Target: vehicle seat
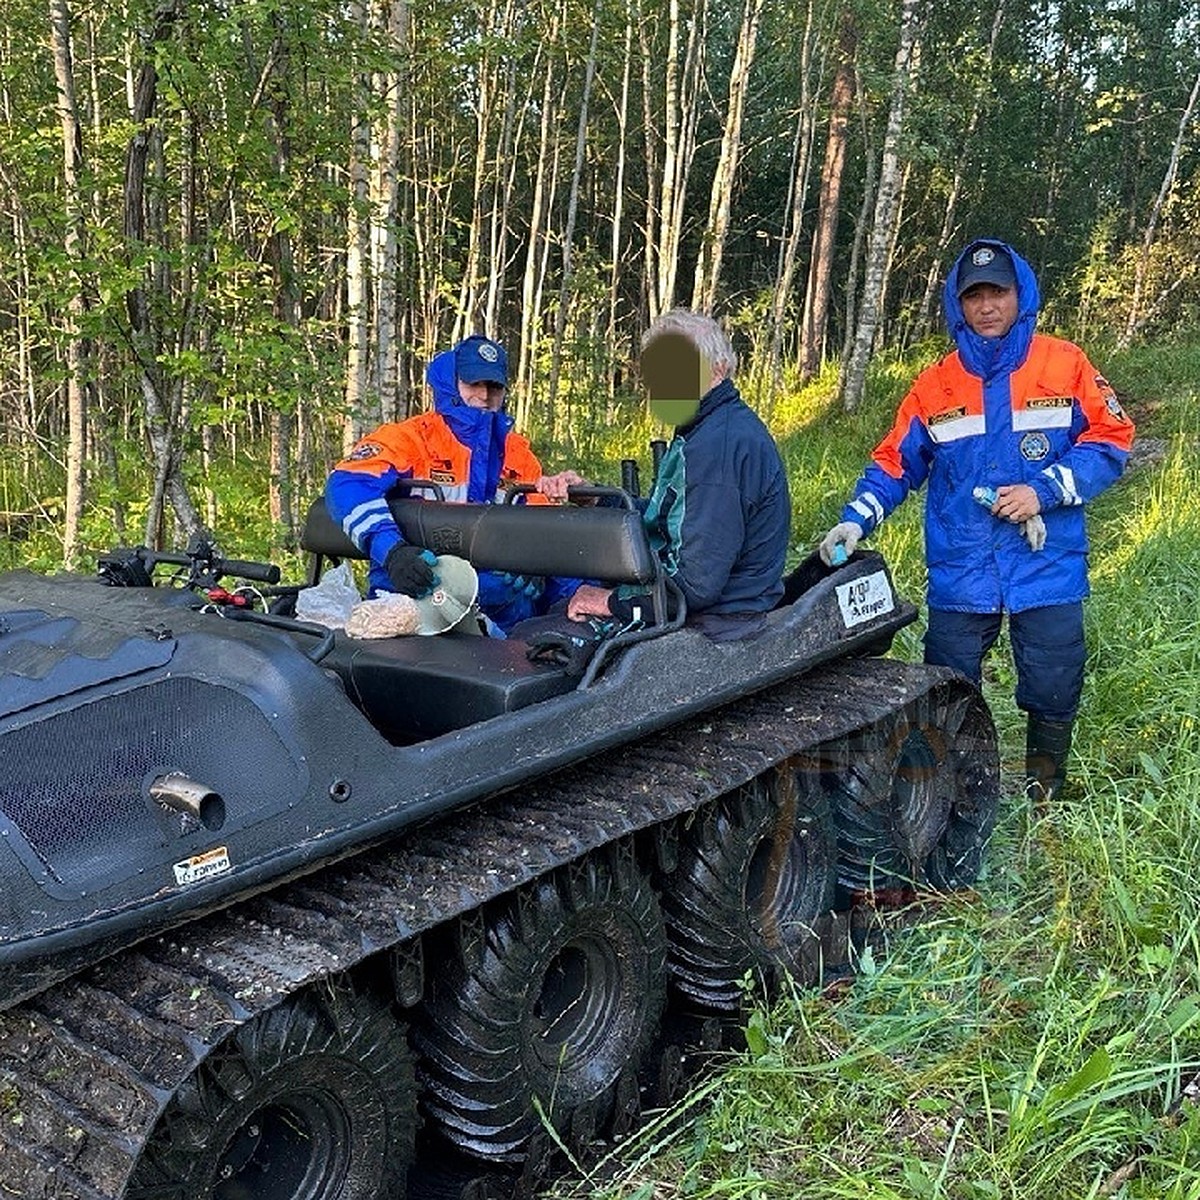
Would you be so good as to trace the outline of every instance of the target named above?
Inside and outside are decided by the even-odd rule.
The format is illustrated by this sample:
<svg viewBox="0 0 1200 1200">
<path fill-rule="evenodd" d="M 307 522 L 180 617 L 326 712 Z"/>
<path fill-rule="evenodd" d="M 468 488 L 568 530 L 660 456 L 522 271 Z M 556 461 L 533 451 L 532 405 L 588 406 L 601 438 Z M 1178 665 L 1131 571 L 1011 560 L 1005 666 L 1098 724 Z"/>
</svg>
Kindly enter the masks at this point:
<svg viewBox="0 0 1200 1200">
<path fill-rule="evenodd" d="M 398 743 L 433 737 L 572 690 L 579 682 L 554 665 L 527 660 L 525 642 L 472 636 L 452 631 L 437 636 L 358 640 L 339 634 L 322 664 L 337 672 L 350 696 L 386 738 Z M 589 578 L 613 585 L 627 583 L 662 589 L 658 563 L 650 548 L 640 515 L 634 509 L 564 505 L 480 505 L 394 497 L 388 502 L 407 542 L 468 559 L 476 569 Z M 364 557 L 329 515 L 322 499 L 310 507 L 301 546 L 311 554 L 310 583 L 317 579 L 325 562 Z"/>
</svg>

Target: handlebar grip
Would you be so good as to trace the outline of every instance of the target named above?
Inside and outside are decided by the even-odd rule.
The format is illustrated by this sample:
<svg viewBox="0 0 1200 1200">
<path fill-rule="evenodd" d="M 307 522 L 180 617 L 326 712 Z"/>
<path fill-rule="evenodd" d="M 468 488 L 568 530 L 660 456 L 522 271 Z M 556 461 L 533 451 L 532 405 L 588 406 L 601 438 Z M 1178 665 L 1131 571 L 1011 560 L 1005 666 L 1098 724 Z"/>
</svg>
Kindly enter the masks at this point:
<svg viewBox="0 0 1200 1200">
<path fill-rule="evenodd" d="M 278 583 L 281 577 L 281 572 L 278 565 L 245 560 L 221 559 L 218 564 L 220 572 L 225 575 L 234 576 L 252 581 L 273 584 Z"/>
<path fill-rule="evenodd" d="M 182 553 L 153 550 L 144 550 L 139 547 L 139 554 L 150 568 L 159 563 L 168 565 L 183 566 L 190 566 L 193 561 L 192 556 Z"/>
</svg>

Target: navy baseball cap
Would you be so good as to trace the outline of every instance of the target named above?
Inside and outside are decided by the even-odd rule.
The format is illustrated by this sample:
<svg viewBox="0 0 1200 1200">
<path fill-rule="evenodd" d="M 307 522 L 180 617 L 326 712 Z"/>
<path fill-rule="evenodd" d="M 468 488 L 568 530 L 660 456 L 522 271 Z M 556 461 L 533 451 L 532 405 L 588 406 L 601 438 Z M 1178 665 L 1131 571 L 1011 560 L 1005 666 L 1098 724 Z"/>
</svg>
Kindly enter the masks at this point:
<svg viewBox="0 0 1200 1200">
<path fill-rule="evenodd" d="M 496 342 L 481 335 L 472 335 L 458 344 L 455 349 L 455 366 L 457 379 L 465 383 L 485 382 L 507 386 L 508 382 L 506 353 L 503 347 Z"/>
<path fill-rule="evenodd" d="M 977 284 L 988 283 L 1001 287 L 1011 287 L 1016 285 L 1016 274 L 1012 259 L 1008 252 L 1000 246 L 986 243 L 975 243 L 965 251 L 959 263 L 956 286 L 956 293 L 959 298 L 969 289 Z"/>
</svg>

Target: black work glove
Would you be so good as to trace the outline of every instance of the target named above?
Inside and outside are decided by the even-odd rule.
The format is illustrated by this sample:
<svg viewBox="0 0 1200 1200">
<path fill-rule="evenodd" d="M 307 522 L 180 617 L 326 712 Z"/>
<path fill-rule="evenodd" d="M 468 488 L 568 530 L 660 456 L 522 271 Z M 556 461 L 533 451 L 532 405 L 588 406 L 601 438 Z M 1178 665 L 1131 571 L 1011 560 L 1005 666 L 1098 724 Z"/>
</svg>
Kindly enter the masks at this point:
<svg viewBox="0 0 1200 1200">
<path fill-rule="evenodd" d="M 419 598 L 431 592 L 437 581 L 433 568 L 437 558 L 431 551 L 405 543 L 397 543 L 387 554 L 383 566 L 395 591 L 414 598 Z"/>
</svg>

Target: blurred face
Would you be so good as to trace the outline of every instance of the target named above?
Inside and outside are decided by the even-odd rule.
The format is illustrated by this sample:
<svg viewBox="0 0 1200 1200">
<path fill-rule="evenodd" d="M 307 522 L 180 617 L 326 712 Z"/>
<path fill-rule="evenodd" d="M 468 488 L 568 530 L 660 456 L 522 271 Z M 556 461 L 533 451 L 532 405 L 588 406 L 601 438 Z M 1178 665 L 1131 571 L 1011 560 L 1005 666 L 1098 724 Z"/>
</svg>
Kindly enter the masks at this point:
<svg viewBox="0 0 1200 1200">
<path fill-rule="evenodd" d="M 505 386 L 497 383 L 485 381 L 470 383 L 459 380 L 457 385 L 459 394 L 464 403 L 470 407 L 495 412 L 503 406 L 506 393 Z"/>
<path fill-rule="evenodd" d="M 970 328 L 979 335 L 990 338 L 1001 338 L 1013 327 L 1019 312 L 1018 298 L 1015 286 L 1002 287 L 992 283 L 979 283 L 970 288 L 959 297 L 965 319 Z"/>
</svg>

